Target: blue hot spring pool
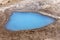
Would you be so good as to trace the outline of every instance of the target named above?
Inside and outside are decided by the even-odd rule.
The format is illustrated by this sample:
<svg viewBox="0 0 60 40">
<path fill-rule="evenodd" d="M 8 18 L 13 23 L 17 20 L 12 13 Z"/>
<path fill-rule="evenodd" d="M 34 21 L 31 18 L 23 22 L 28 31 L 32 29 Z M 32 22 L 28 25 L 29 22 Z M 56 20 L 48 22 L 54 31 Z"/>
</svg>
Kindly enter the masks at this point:
<svg viewBox="0 0 60 40">
<path fill-rule="evenodd" d="M 10 17 L 5 27 L 7 30 L 16 31 L 25 30 L 29 30 L 39 28 L 44 27 L 54 22 L 56 20 L 50 17 L 46 16 L 45 16 L 41 14 L 32 12 L 13 12 L 13 13 Z"/>
</svg>

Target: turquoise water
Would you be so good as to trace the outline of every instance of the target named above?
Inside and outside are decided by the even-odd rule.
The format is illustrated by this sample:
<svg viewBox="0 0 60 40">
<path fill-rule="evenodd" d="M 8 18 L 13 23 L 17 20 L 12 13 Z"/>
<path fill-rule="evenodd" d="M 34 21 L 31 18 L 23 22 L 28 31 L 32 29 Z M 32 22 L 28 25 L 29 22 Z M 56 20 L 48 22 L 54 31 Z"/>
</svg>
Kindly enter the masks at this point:
<svg viewBox="0 0 60 40">
<path fill-rule="evenodd" d="M 8 30 L 14 31 L 25 30 L 29 30 L 39 28 L 46 26 L 54 22 L 55 20 L 54 19 L 47 16 L 45 16 L 41 14 L 30 12 L 13 12 L 13 13 L 10 17 L 8 22 L 7 23 L 5 28 Z"/>
</svg>

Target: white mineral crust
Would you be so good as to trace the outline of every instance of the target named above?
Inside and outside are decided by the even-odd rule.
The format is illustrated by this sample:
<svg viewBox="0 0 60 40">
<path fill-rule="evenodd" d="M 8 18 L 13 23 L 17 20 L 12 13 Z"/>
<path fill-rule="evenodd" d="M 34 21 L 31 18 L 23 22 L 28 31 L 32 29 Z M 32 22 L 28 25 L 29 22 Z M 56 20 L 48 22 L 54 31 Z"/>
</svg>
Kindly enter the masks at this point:
<svg viewBox="0 0 60 40">
<path fill-rule="evenodd" d="M 29 11 L 30 10 L 30 11 L 33 11 L 34 10 L 34 11 L 39 11 L 39 10 L 47 10 L 50 11 L 51 13 L 41 13 L 46 15 L 49 15 L 56 18 L 59 18 L 60 19 L 60 0 L 22 0 L 21 2 L 16 2 L 16 3 L 7 6 L 0 7 L 0 11 L 3 11 L 4 12 L 6 9 L 9 9 L 9 10 L 20 10 L 20 11 Z M 3 0 L 0 0 L 1 3 Z M 51 14 L 52 13 L 52 14 Z M 55 14 L 54 14 L 55 13 Z"/>
</svg>

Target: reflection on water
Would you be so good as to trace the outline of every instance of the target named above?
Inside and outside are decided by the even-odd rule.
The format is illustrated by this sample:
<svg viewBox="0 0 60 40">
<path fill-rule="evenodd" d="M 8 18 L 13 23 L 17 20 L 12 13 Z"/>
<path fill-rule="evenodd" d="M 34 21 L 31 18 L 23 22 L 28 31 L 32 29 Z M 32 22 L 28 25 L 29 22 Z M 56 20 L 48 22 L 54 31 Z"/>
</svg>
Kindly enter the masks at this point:
<svg viewBox="0 0 60 40">
<path fill-rule="evenodd" d="M 54 19 L 47 16 L 42 15 L 37 13 L 29 12 L 13 12 L 13 14 L 11 15 L 9 20 L 6 25 L 6 29 L 13 31 L 25 30 L 29 30 L 39 28 L 46 26 L 49 24 L 53 23 L 55 20 Z"/>
</svg>

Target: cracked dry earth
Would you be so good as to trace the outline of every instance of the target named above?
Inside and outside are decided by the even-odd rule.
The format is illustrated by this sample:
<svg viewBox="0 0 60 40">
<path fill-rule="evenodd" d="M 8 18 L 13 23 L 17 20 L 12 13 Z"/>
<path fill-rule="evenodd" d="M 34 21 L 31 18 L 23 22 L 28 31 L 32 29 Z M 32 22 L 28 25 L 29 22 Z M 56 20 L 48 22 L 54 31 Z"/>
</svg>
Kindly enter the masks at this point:
<svg viewBox="0 0 60 40">
<path fill-rule="evenodd" d="M 39 29 L 33 29 L 34 30 L 16 31 L 16 32 L 9 31 L 4 28 L 4 26 L 7 22 L 8 21 L 10 15 L 13 15 L 11 14 L 12 10 L 14 10 L 14 8 L 9 8 L 9 9 L 4 10 L 4 12 L 2 12 L 0 11 L 0 40 L 60 40 L 60 19 L 58 19 L 60 15 L 60 12 L 59 12 L 60 8 L 59 8 L 59 2 L 58 2 L 60 0 L 56 1 L 56 0 L 53 1 L 56 1 L 56 4 L 54 4 L 52 3 L 52 4 L 46 4 L 51 6 L 49 6 L 45 8 L 44 6 L 46 5 L 42 5 L 42 8 L 38 10 L 41 11 L 47 14 L 50 14 L 53 15 L 56 18 L 57 18 L 56 21 L 54 23 L 42 28 L 39 28 Z M 46 1 L 43 0 L 43 1 L 42 0 L 38 2 L 41 2 L 42 1 L 42 3 L 47 1 L 48 2 L 47 0 Z M 31 8 L 31 10 L 34 10 Z M 51 5 L 53 5 L 52 7 Z M 47 15 L 48 17 L 49 15 Z M 57 15 L 58 17 L 56 17 Z M 12 9 L 10 10 L 10 9 Z M 56 9 L 58 9 L 56 10 Z M 8 13 L 10 13 L 8 14 Z M 35 1 L 35 0 L 34 0 Z M 50 2 L 51 3 L 51 2 Z M 41 4 L 40 4 L 41 5 Z M 57 5 L 57 6 L 56 5 Z M 29 10 L 30 10 L 30 9 Z M 45 14 L 44 14 L 45 15 Z"/>
</svg>

